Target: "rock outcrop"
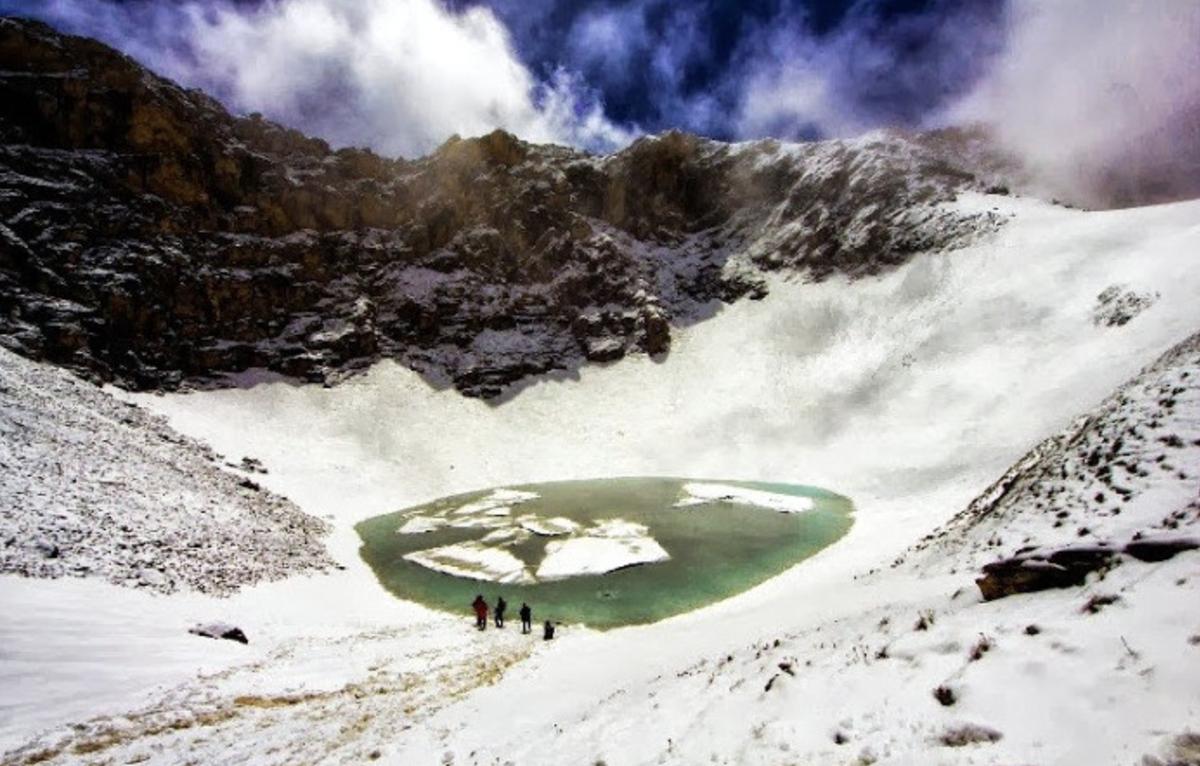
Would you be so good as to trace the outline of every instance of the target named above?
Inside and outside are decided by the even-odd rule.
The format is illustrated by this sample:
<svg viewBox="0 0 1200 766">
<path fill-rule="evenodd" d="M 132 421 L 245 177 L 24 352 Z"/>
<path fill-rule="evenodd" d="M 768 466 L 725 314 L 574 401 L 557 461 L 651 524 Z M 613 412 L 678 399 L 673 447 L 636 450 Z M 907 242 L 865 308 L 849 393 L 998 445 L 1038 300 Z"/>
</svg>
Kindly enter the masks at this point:
<svg viewBox="0 0 1200 766">
<path fill-rule="evenodd" d="M 255 116 L 235 117 L 202 92 L 182 89 L 96 41 L 59 34 L 41 23 L 0 18 L 0 343 L 26 356 L 48 360 L 133 390 L 219 382 L 223 374 L 259 367 L 307 380 L 330 382 L 381 357 L 393 357 L 441 385 L 451 384 L 468 395 L 492 397 L 523 377 L 638 353 L 667 353 L 673 323 L 691 321 L 708 303 L 764 295 L 761 271 L 788 269 L 813 277 L 868 274 L 897 265 L 917 251 L 952 246 L 998 224 L 990 215 L 956 212 L 943 206 L 961 190 L 989 188 L 962 160 L 984 143 L 979 133 L 952 131 L 910 136 L 880 133 L 855 140 L 789 145 L 771 141 L 729 145 L 675 132 L 646 138 L 611 156 L 599 157 L 557 146 L 535 146 L 498 131 L 478 139 L 452 139 L 421 160 L 387 159 L 361 149 L 338 149 Z"/>
</svg>

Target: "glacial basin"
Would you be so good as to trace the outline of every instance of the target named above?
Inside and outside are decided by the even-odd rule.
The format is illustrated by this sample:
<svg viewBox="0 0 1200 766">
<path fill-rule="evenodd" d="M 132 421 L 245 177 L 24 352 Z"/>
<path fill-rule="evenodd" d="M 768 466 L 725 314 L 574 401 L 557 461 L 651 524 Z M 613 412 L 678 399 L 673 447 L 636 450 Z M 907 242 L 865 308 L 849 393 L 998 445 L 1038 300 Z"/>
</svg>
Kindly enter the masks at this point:
<svg viewBox="0 0 1200 766">
<path fill-rule="evenodd" d="M 853 508 L 847 497 L 804 485 L 719 480 L 643 477 L 603 479 L 503 486 L 449 497 L 363 521 L 355 527 L 364 543 L 359 551 L 385 588 L 401 598 L 468 617 L 470 601 L 480 592 L 492 605 L 501 594 L 509 604 L 508 620 L 519 625 L 517 611 L 524 600 L 532 606 L 535 622 L 583 623 L 598 629 L 653 622 L 728 598 L 779 574 L 839 539 L 851 527 Z"/>
</svg>

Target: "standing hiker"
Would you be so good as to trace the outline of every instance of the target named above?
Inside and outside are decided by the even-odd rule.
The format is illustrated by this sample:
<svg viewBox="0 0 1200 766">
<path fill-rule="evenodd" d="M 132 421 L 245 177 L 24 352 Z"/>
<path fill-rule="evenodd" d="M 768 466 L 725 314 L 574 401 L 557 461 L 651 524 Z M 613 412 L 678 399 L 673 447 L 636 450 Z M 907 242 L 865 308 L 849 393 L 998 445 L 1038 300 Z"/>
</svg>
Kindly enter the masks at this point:
<svg viewBox="0 0 1200 766">
<path fill-rule="evenodd" d="M 501 595 L 499 598 L 498 596 L 494 612 L 495 620 L 495 624 L 497 628 L 503 628 L 504 624 L 505 612 L 508 605 Z"/>
<path fill-rule="evenodd" d="M 522 633 L 527 634 L 531 632 L 531 625 L 532 613 L 531 609 L 527 603 L 523 602 L 519 611 L 519 615 L 521 619 L 522 627 Z"/>
<path fill-rule="evenodd" d="M 478 594 L 472 604 L 476 617 L 476 625 L 479 630 L 485 630 L 488 617 L 488 604 L 483 598 L 481 594 Z"/>
</svg>

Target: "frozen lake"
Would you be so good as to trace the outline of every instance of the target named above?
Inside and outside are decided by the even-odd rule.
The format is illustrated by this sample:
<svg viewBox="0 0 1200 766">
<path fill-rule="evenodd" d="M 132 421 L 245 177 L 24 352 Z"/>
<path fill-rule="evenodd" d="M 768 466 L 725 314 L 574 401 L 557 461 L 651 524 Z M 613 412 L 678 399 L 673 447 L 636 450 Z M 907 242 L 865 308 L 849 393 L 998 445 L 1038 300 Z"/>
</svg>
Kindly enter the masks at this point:
<svg viewBox="0 0 1200 766">
<path fill-rule="evenodd" d="M 515 621 L 522 600 L 532 605 L 536 623 L 546 619 L 601 628 L 652 622 L 722 600 L 769 579 L 839 539 L 850 527 L 853 508 L 848 498 L 814 487 L 770 483 L 646 477 L 557 482 L 501 487 L 449 497 L 363 521 L 356 528 L 363 541 L 360 553 L 386 588 L 400 598 L 469 616 L 469 602 L 480 592 L 492 605 L 501 594 L 509 604 L 508 619 Z"/>
</svg>

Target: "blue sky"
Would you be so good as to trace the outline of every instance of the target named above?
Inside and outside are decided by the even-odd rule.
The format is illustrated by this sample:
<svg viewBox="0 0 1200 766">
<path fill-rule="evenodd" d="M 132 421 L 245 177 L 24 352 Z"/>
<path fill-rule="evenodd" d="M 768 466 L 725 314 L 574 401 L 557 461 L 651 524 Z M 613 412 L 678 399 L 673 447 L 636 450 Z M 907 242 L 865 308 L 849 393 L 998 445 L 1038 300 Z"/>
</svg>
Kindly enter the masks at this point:
<svg viewBox="0 0 1200 766">
<path fill-rule="evenodd" d="M 844 111 L 861 116 L 864 123 L 915 125 L 972 85 L 1003 42 L 1003 0 L 857 0 L 702 0 L 686 3 L 669 0 L 578 0 L 570 3 L 541 0 L 492 0 L 486 4 L 508 26 L 525 63 L 543 74 L 565 65 L 600 91 L 608 115 L 617 122 L 635 123 L 652 130 L 667 127 L 683 127 L 729 138 L 743 132 L 724 118 L 735 108 L 746 77 L 794 54 L 811 50 L 814 66 L 823 66 L 835 80 Z M 802 118 L 763 128 L 767 133 L 820 134 L 820 118 L 807 121 Z M 699 108 L 708 100 L 715 102 L 711 111 Z"/>
</svg>

